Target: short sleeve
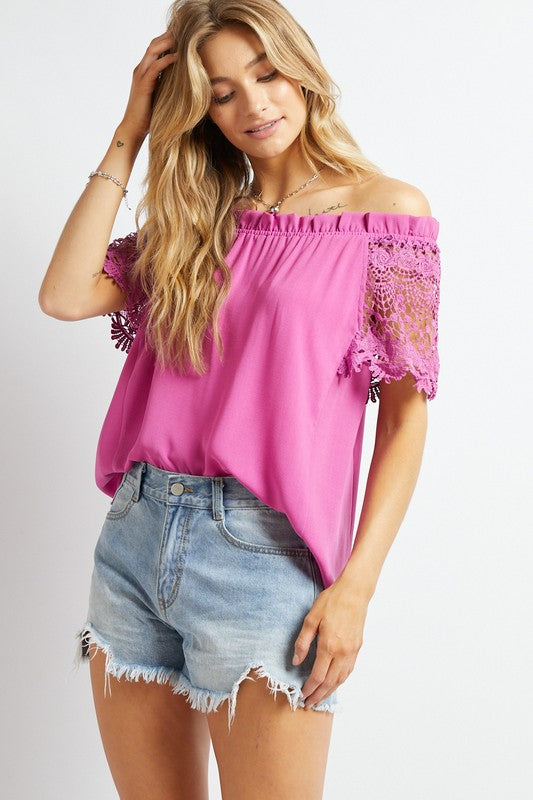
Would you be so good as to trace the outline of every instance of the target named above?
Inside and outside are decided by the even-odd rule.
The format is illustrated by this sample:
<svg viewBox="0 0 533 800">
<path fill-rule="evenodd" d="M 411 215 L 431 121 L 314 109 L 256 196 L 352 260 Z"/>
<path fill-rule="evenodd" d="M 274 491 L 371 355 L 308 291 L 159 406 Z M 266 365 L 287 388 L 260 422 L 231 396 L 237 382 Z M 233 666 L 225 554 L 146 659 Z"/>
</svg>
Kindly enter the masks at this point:
<svg viewBox="0 0 533 800">
<path fill-rule="evenodd" d="M 137 257 L 137 233 L 133 232 L 124 237 L 113 240 L 108 246 L 104 263 L 103 269 L 118 285 L 126 295 L 125 307 L 120 311 L 113 312 L 105 315 L 111 317 L 111 339 L 115 341 L 115 347 L 128 352 L 139 328 L 146 305 L 146 297 L 140 288 L 133 287 L 129 278 L 129 272 Z"/>
<path fill-rule="evenodd" d="M 434 399 L 437 391 L 439 368 L 438 339 L 438 315 L 440 296 L 440 250 L 434 237 L 423 237 L 410 234 L 371 234 L 369 244 L 365 291 L 358 328 L 337 372 L 346 376 L 360 371 L 363 364 L 368 365 L 371 375 L 371 383 L 367 399 L 374 401 L 379 397 L 379 383 L 399 379 L 409 372 L 413 375 L 415 388 L 426 393 L 428 400 Z"/>
</svg>

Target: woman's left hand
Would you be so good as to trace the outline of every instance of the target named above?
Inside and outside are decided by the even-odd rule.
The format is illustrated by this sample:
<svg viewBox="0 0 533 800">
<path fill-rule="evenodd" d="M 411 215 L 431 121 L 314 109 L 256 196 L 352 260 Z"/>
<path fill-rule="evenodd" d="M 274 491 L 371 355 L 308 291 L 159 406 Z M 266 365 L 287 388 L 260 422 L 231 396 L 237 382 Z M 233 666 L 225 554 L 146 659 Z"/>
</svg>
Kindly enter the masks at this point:
<svg viewBox="0 0 533 800">
<path fill-rule="evenodd" d="M 305 708 L 317 704 L 333 692 L 339 685 L 343 683 L 352 671 L 359 651 L 363 642 L 363 629 L 369 602 L 365 597 L 357 594 L 352 585 L 348 585 L 339 579 L 320 593 L 304 620 L 300 633 L 295 641 L 294 652 L 299 659 L 292 664 L 297 664 L 304 660 L 314 637 L 318 632 L 317 654 L 312 671 L 302 688 L 302 692 L 305 698 Z"/>
</svg>

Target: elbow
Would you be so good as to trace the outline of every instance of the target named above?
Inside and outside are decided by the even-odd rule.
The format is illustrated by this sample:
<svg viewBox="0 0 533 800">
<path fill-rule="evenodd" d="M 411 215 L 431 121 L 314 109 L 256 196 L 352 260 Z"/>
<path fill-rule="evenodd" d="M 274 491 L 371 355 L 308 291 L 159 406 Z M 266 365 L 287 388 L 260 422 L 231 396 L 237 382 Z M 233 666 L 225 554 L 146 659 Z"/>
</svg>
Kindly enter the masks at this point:
<svg viewBox="0 0 533 800">
<path fill-rule="evenodd" d="M 54 316 L 48 299 L 43 292 L 42 287 L 38 295 L 38 304 L 41 311 L 48 316 Z"/>
<path fill-rule="evenodd" d="M 43 291 L 42 286 L 38 296 L 38 304 L 41 311 L 48 316 L 54 316 L 51 305 L 49 299 Z"/>
<path fill-rule="evenodd" d="M 75 321 L 80 319 L 75 309 L 66 309 L 54 304 L 50 298 L 41 290 L 38 296 L 38 304 L 41 311 L 48 316 L 63 321 Z"/>
<path fill-rule="evenodd" d="M 397 466 L 398 470 L 407 468 L 409 464 L 414 464 L 417 473 L 420 467 L 426 442 L 427 426 L 427 418 L 424 412 L 425 407 L 422 402 L 422 407 L 412 411 L 399 421 L 392 423 L 388 420 L 378 418 L 375 436 L 374 448 L 379 457 L 383 457 L 389 453 L 398 454 Z"/>
<path fill-rule="evenodd" d="M 408 408 L 396 413 L 392 415 L 378 411 L 378 416 L 376 426 L 376 439 L 388 439 L 398 434 L 402 434 L 406 433 L 413 438 L 425 440 L 428 426 L 427 401 L 424 399 Z"/>
<path fill-rule="evenodd" d="M 418 391 L 413 384 L 411 375 L 406 375 L 403 379 L 380 385 L 380 397 L 376 433 L 379 438 L 383 437 L 387 438 L 399 431 L 409 429 L 415 435 L 425 437 L 428 423 L 427 396 L 424 390 Z"/>
</svg>

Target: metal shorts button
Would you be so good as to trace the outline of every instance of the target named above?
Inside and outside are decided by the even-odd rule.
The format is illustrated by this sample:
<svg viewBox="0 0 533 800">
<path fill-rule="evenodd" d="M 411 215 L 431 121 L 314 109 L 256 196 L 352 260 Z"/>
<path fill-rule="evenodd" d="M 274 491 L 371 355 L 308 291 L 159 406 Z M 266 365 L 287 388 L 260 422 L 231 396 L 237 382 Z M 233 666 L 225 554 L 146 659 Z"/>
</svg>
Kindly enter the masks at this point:
<svg viewBox="0 0 533 800">
<path fill-rule="evenodd" d="M 172 484 L 170 488 L 172 494 L 175 495 L 181 495 L 183 492 L 185 487 L 184 487 L 183 483 L 179 482 L 175 482 L 177 483 Z"/>
</svg>

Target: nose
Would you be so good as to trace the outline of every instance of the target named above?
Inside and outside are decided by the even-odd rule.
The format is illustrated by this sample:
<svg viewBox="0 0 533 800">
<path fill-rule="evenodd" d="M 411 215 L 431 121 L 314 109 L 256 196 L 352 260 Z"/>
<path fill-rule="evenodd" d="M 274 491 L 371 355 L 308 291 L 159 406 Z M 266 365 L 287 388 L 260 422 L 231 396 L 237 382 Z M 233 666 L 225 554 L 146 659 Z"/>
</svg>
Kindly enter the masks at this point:
<svg viewBox="0 0 533 800">
<path fill-rule="evenodd" d="M 256 119 L 267 108 L 268 104 L 265 94 L 266 90 L 264 86 L 256 86 L 251 87 L 242 93 L 242 104 L 243 113 L 248 116 L 251 120 Z"/>
</svg>

